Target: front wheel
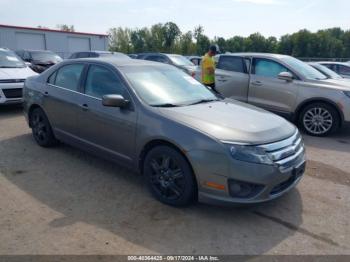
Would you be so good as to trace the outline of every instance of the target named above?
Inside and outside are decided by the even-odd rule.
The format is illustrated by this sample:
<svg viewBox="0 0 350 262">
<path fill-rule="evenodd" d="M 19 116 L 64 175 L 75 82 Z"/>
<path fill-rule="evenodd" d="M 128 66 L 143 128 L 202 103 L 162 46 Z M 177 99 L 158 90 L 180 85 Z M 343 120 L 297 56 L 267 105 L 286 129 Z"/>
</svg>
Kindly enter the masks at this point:
<svg viewBox="0 0 350 262">
<path fill-rule="evenodd" d="M 38 144 L 43 147 L 51 147 L 57 144 L 58 142 L 54 136 L 51 126 L 47 117 L 43 110 L 39 108 L 37 108 L 33 110 L 33 111 L 30 115 L 30 120 L 29 118 L 31 129 L 32 127 L 32 133 L 34 138 L 37 143 Z"/>
<path fill-rule="evenodd" d="M 337 131 L 340 125 L 340 120 L 339 115 L 335 108 L 325 103 L 314 103 L 307 106 L 303 109 L 300 115 L 299 120 L 299 124 L 303 129 L 305 131 L 310 135 L 315 136 L 326 136 L 331 134 Z"/>
<path fill-rule="evenodd" d="M 176 206 L 184 206 L 190 204 L 195 198 L 195 181 L 191 167 L 183 155 L 177 151 L 177 150 L 167 146 L 157 146 L 147 153 L 144 162 L 144 174 L 151 192 L 158 200 L 166 204 Z"/>
</svg>

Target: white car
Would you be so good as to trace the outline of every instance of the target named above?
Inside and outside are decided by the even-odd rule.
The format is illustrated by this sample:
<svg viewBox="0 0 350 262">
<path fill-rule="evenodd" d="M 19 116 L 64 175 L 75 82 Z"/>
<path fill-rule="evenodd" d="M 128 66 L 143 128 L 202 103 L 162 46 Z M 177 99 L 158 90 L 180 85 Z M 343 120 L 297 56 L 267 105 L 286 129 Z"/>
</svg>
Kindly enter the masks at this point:
<svg viewBox="0 0 350 262">
<path fill-rule="evenodd" d="M 0 104 L 11 104 L 22 103 L 22 91 L 24 82 L 27 77 L 38 75 L 28 67 L 14 52 L 4 48 L 0 48 Z"/>
</svg>

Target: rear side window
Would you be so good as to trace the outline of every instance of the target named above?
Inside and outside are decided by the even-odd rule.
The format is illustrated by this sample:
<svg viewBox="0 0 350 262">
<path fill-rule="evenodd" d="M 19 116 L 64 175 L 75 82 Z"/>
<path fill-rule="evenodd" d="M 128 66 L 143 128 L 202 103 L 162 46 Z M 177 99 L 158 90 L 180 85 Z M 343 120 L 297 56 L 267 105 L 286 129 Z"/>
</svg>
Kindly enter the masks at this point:
<svg viewBox="0 0 350 262">
<path fill-rule="evenodd" d="M 220 58 L 217 67 L 218 68 L 224 70 L 235 72 L 243 73 L 247 73 L 246 72 L 245 66 L 243 58 L 239 57 L 227 56 L 223 56 L 221 57 Z"/>
<path fill-rule="evenodd" d="M 122 81 L 120 77 L 115 74 L 115 73 L 104 67 L 95 65 L 91 65 L 88 71 L 85 87 L 85 94 L 98 98 L 102 98 L 103 95 L 112 94 L 118 94 L 126 97 L 126 90 Z"/>
<path fill-rule="evenodd" d="M 266 59 L 254 59 L 253 64 L 253 69 L 252 74 L 265 77 L 277 78 L 280 73 L 283 72 L 291 72 L 287 68 L 280 64 L 274 61 Z"/>
<path fill-rule="evenodd" d="M 55 81 L 55 85 L 61 87 L 74 91 L 78 91 L 80 78 L 84 68 L 84 64 L 73 64 L 71 65 L 63 66 L 58 70 Z"/>
<path fill-rule="evenodd" d="M 57 71 L 54 72 L 54 73 L 49 76 L 51 77 L 49 77 L 47 82 L 50 84 L 55 85 L 55 80 L 57 73 Z"/>
</svg>

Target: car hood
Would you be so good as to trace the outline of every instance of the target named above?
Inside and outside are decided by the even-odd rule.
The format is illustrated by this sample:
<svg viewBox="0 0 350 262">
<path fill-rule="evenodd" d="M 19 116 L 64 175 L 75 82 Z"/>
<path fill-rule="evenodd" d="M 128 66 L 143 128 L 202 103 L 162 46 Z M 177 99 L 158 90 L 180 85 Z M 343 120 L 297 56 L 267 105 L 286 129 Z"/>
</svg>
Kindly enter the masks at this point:
<svg viewBox="0 0 350 262">
<path fill-rule="evenodd" d="M 25 79 L 30 76 L 37 75 L 37 73 L 36 73 L 28 67 L 23 67 L 25 68 L 0 68 L 0 79 Z"/>
<path fill-rule="evenodd" d="M 325 80 L 316 80 L 312 81 L 312 83 L 321 87 L 334 89 L 346 91 L 350 91 L 350 81 L 346 81 L 343 79 L 327 79 Z"/>
<path fill-rule="evenodd" d="M 296 131 L 296 127 L 284 119 L 276 115 L 261 109 L 229 99 L 226 100 L 181 107 L 167 108 L 159 108 L 160 112 L 166 117 L 191 127 L 222 141 L 252 144 L 262 144 L 269 143 L 281 140 L 293 135 Z"/>
</svg>

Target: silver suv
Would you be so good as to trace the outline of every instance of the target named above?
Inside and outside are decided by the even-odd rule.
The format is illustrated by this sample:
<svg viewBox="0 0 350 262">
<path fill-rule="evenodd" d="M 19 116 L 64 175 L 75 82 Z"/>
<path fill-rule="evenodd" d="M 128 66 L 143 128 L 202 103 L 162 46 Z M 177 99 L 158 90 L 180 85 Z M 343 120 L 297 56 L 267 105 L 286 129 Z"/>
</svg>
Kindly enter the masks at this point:
<svg viewBox="0 0 350 262">
<path fill-rule="evenodd" d="M 289 56 L 283 55 L 260 53 L 236 53 L 220 55 L 217 58 L 216 81 L 216 88 L 222 95 L 255 105 L 286 117 L 291 120 L 294 121 L 308 133 L 315 136 L 325 136 L 334 132 L 345 122 L 350 120 L 350 83 L 333 79 L 329 79 L 324 75 L 304 62 Z M 196 76 L 201 75 L 197 73 Z"/>
</svg>

